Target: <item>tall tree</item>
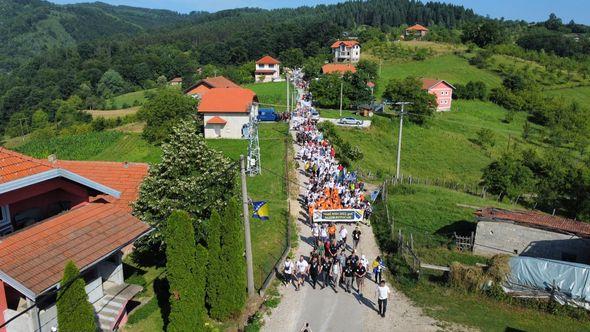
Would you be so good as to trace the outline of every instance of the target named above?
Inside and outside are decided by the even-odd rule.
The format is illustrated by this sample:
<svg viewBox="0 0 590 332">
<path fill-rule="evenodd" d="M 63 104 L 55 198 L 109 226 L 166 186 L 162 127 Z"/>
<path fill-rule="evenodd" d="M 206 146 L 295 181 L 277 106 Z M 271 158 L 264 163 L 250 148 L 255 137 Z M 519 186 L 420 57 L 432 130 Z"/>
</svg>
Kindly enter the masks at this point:
<svg viewBox="0 0 590 332">
<path fill-rule="evenodd" d="M 85 284 L 84 279 L 80 276 L 80 272 L 73 261 L 69 261 L 65 267 L 63 278 L 60 283 L 60 287 L 57 298 L 57 316 L 60 331 L 70 332 L 97 332 L 96 318 L 93 306 L 89 301 L 85 289 Z"/>
<path fill-rule="evenodd" d="M 415 123 L 420 124 L 427 122 L 428 118 L 432 116 L 436 109 L 436 98 L 425 90 L 422 89 L 422 83 L 416 77 L 408 77 L 402 80 L 396 79 L 390 80 L 386 86 L 383 98 L 392 102 L 411 102 L 412 104 L 405 106 L 405 110 L 410 112 L 409 120 Z"/>
<path fill-rule="evenodd" d="M 167 277 L 170 287 L 170 314 L 169 318 L 168 331 L 190 331 L 201 330 L 204 325 L 203 319 L 205 310 L 202 300 L 198 299 L 199 295 L 198 289 L 199 285 L 197 279 L 200 273 L 200 269 L 205 269 L 197 264 L 197 252 L 195 244 L 195 235 L 193 222 L 187 212 L 181 211 L 174 211 L 167 220 L 165 236 L 167 261 L 166 263 Z"/>
<path fill-rule="evenodd" d="M 227 310 L 222 302 L 222 298 L 228 290 L 224 287 L 227 286 L 225 282 L 229 276 L 225 270 L 224 263 L 221 259 L 222 252 L 221 241 L 221 217 L 217 211 L 213 211 L 210 218 L 206 223 L 205 227 L 207 248 L 209 260 L 207 265 L 206 294 L 205 300 L 209 310 L 210 316 L 215 319 L 220 320 L 227 317 Z M 224 224 L 230 222 L 229 220 L 224 220 Z"/>
<path fill-rule="evenodd" d="M 148 175 L 141 185 L 139 198 L 134 205 L 134 214 L 142 220 L 153 226 L 155 230 L 138 244 L 138 249 L 148 249 L 152 245 L 161 245 L 161 231 L 169 215 L 175 210 L 185 210 L 195 219 L 198 240 L 204 237 L 199 225 L 209 218 L 212 210 L 222 210 L 226 205 L 230 197 L 234 195 L 236 168 L 234 163 L 222 154 L 208 147 L 203 137 L 199 133 L 199 123 L 191 119 L 186 119 L 175 126 L 166 143 L 162 144 L 162 161 L 150 168 Z"/>
<path fill-rule="evenodd" d="M 220 223 L 221 227 L 221 243 L 222 249 L 220 257 L 221 267 L 221 275 L 225 276 L 224 280 L 225 282 L 221 299 L 222 306 L 225 310 L 225 318 L 237 314 L 243 309 L 246 299 L 246 266 L 244 256 L 243 220 L 240 211 L 240 206 L 235 198 L 232 198 L 224 212 L 223 217 L 224 222 Z"/>
</svg>

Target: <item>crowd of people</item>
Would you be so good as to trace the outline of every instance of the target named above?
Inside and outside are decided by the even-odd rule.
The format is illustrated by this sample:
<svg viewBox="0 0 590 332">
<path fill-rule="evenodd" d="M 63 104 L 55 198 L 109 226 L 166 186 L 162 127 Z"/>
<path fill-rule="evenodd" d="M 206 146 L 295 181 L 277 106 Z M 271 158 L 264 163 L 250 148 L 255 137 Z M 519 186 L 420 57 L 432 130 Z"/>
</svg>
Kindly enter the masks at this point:
<svg viewBox="0 0 590 332">
<path fill-rule="evenodd" d="M 287 285 L 292 282 L 298 292 L 307 282 L 315 289 L 318 285 L 322 289 L 330 286 L 337 294 L 339 287 L 349 293 L 356 287 L 356 292 L 363 297 L 365 279 L 371 277 L 377 284 L 377 294 L 379 301 L 379 313 L 384 317 L 386 304 L 382 305 L 383 293 L 389 294 L 389 290 L 381 290 L 385 285 L 382 279 L 384 264 L 381 258 L 377 256 L 371 263 L 364 254 L 357 254 L 361 237 L 361 230 L 357 225 L 352 232 L 352 245 L 348 241 L 348 229 L 343 224 L 339 228 L 333 223 L 327 224 L 314 222 L 314 212 L 321 210 L 355 209 L 364 211 L 364 218 L 368 220 L 372 211 L 372 206 L 365 194 L 365 184 L 357 178 L 355 173 L 351 172 L 337 161 L 334 148 L 317 127 L 312 115 L 311 93 L 305 91 L 306 84 L 300 72 L 293 71 L 293 76 L 295 85 L 303 92 L 291 119 L 292 128 L 296 134 L 296 140 L 300 147 L 296 158 L 302 161 L 304 171 L 309 179 L 304 197 L 308 215 L 308 220 L 312 235 L 312 250 L 309 255 L 309 260 L 302 255 L 295 260 L 288 257 L 284 264 L 284 280 Z"/>
</svg>

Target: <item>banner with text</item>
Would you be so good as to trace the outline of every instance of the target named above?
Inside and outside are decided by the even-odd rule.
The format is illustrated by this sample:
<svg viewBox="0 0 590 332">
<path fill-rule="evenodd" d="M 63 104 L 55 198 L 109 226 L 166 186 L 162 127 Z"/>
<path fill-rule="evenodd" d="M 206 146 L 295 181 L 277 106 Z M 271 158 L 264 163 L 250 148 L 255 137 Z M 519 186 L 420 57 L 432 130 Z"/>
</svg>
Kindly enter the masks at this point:
<svg viewBox="0 0 590 332">
<path fill-rule="evenodd" d="M 337 210 L 318 210 L 314 211 L 313 216 L 313 221 L 321 223 L 326 222 L 350 222 L 350 223 L 363 221 L 363 210 L 351 209 L 341 209 Z"/>
</svg>

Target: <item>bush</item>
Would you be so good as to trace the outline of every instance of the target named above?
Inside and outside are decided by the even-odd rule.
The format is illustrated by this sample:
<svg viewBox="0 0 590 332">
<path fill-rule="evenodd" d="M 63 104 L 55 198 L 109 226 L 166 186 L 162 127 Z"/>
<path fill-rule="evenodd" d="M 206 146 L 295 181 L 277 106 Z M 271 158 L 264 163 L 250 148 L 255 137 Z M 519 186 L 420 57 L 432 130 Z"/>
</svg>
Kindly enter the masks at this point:
<svg viewBox="0 0 590 332">
<path fill-rule="evenodd" d="M 495 136 L 493 131 L 487 128 L 481 128 L 476 134 L 477 136 L 475 140 L 475 143 L 484 149 L 495 146 Z"/>
<path fill-rule="evenodd" d="M 97 331 L 94 309 L 92 305 L 88 300 L 85 288 L 85 282 L 74 262 L 70 261 L 65 266 L 63 278 L 60 283 L 60 287 L 57 298 L 57 310 L 58 322 L 60 331 L 93 332 Z"/>
</svg>

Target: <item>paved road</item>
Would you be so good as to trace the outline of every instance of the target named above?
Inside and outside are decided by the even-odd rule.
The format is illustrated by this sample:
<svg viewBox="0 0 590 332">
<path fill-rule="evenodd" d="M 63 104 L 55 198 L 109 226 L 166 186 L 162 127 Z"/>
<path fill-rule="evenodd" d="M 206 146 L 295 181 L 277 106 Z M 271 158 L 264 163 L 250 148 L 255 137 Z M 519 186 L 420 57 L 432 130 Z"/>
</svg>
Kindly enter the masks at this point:
<svg viewBox="0 0 590 332">
<path fill-rule="evenodd" d="M 336 294 L 332 288 L 318 289 L 313 289 L 310 284 L 306 284 L 300 291 L 296 291 L 292 285 L 281 287 L 282 300 L 279 306 L 273 310 L 270 316 L 265 317 L 265 324 L 262 330 L 271 332 L 280 331 L 299 331 L 305 322 L 309 322 L 311 329 L 315 332 L 328 331 L 372 331 L 436 331 L 440 329 L 434 319 L 424 316 L 419 308 L 413 306 L 407 298 L 389 285 L 392 290 L 386 317 L 382 319 L 377 313 L 377 301 L 375 295 L 376 284 L 370 280 L 365 280 L 365 293 L 362 297 L 354 291 L 351 295 L 340 288 Z M 310 244 L 311 234 L 310 228 L 306 223 L 306 215 L 300 201 L 293 199 L 291 203 L 292 215 L 296 218 L 299 231 L 299 245 L 295 256 L 304 255 L 308 258 L 312 248 Z M 379 250 L 374 239 L 371 228 L 363 225 L 361 229 L 362 234 L 360 244 L 359 257 L 363 254 L 371 261 L 379 254 Z M 302 185 L 307 184 L 307 177 L 298 169 L 298 182 Z M 352 227 L 348 226 L 349 234 L 352 234 Z M 301 186 L 300 196 L 305 191 Z M 299 146 L 295 145 L 295 151 L 299 151 Z M 351 240 L 349 235 L 349 247 Z"/>
</svg>

